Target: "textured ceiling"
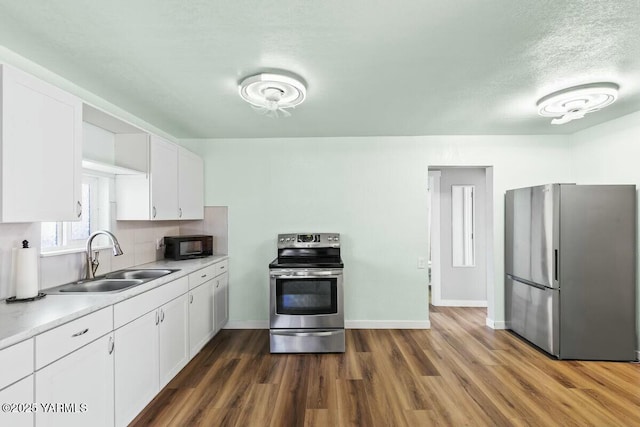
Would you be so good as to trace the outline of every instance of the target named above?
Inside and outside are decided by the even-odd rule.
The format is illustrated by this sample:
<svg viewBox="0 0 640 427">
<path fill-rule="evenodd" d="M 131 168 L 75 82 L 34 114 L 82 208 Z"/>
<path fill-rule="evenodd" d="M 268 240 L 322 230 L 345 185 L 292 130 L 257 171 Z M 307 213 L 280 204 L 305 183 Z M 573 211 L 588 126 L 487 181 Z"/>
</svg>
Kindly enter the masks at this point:
<svg viewBox="0 0 640 427">
<path fill-rule="evenodd" d="M 279 0 L 275 1 L 151 0 L 39 0 L 0 0 L 0 43 L 177 137 L 263 137 L 475 134 L 535 134 L 570 133 L 640 109 L 640 0 L 485 0 Z M 308 98 L 289 118 L 273 119 L 256 114 L 237 94 L 237 83 L 248 75 L 279 68 L 302 76 L 308 85 Z M 620 98 L 614 105 L 566 125 L 554 126 L 536 114 L 535 102 L 542 96 L 570 85 L 607 80 L 620 84 Z"/>
</svg>

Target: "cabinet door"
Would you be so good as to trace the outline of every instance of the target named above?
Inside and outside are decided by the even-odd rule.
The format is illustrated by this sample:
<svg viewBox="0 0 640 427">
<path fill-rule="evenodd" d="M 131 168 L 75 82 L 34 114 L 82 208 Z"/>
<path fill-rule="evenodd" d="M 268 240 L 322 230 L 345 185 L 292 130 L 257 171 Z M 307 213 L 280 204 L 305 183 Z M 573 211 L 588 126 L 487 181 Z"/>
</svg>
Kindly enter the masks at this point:
<svg viewBox="0 0 640 427">
<path fill-rule="evenodd" d="M 115 331 L 115 426 L 126 426 L 153 398 L 159 390 L 159 344 L 158 337 L 159 311 L 155 310 L 123 326 Z"/>
<path fill-rule="evenodd" d="M 150 165 L 151 187 L 151 220 L 165 220 L 178 219 L 178 147 L 175 145 L 156 136 L 152 135 L 150 139 Z"/>
<path fill-rule="evenodd" d="M 160 387 L 163 387 L 185 366 L 189 359 L 188 302 L 188 294 L 184 294 L 159 308 L 160 315 L 159 334 L 159 347 Z"/>
<path fill-rule="evenodd" d="M 2 66 L 2 167 L 2 222 L 70 221 L 79 219 L 81 211 L 82 104 L 80 99 L 57 88 L 10 67 Z"/>
<path fill-rule="evenodd" d="M 204 219 L 204 185 L 203 162 L 202 158 L 191 152 L 179 146 L 178 157 L 178 185 L 179 213 L 180 219 Z"/>
<path fill-rule="evenodd" d="M 213 311 L 214 307 L 213 298 L 213 288 L 216 281 L 212 279 L 200 285 L 189 292 L 189 328 L 190 358 L 192 358 L 197 354 L 213 335 Z"/>
<path fill-rule="evenodd" d="M 27 404 L 28 412 L 19 407 L 13 408 L 15 411 L 10 412 L 0 411 L 0 426 L 25 427 L 33 427 L 34 419 L 34 413 L 42 408 L 35 401 L 33 391 L 34 380 L 32 374 L 16 383 L 0 391 L 0 402 L 4 404 Z"/>
<path fill-rule="evenodd" d="M 227 322 L 229 317 L 228 314 L 229 297 L 228 280 L 228 273 L 224 273 L 216 278 L 216 287 L 214 293 L 214 301 L 215 305 L 214 309 L 215 321 L 215 332 L 217 333 Z"/>
<path fill-rule="evenodd" d="M 113 334 L 108 334 L 36 372 L 35 377 L 35 400 L 39 406 L 36 416 L 36 425 L 40 427 L 53 426 L 69 427 L 74 426 L 82 427 L 87 426 L 107 426 L 112 427 L 114 423 L 114 375 L 113 352 Z"/>
</svg>

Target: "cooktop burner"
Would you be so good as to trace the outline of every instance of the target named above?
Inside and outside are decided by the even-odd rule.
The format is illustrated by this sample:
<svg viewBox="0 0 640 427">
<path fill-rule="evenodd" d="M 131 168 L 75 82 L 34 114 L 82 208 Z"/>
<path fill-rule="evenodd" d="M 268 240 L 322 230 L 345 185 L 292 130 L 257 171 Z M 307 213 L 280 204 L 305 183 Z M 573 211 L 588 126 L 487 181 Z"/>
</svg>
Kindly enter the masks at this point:
<svg viewBox="0 0 640 427">
<path fill-rule="evenodd" d="M 314 234 L 282 234 L 278 235 L 278 256 L 274 261 L 269 264 L 269 268 L 344 268 L 340 253 L 340 235 L 337 233 L 316 233 Z"/>
</svg>

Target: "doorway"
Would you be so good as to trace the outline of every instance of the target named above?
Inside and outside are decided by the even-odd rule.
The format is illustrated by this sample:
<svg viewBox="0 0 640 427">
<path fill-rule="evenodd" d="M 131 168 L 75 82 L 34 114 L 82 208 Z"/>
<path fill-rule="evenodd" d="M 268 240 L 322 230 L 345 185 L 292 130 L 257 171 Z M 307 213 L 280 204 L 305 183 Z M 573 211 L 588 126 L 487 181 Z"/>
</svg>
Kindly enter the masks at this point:
<svg viewBox="0 0 640 427">
<path fill-rule="evenodd" d="M 429 225 L 430 247 L 429 268 L 431 304 L 435 306 L 488 307 L 492 312 L 493 277 L 493 167 L 482 166 L 429 167 Z"/>
</svg>

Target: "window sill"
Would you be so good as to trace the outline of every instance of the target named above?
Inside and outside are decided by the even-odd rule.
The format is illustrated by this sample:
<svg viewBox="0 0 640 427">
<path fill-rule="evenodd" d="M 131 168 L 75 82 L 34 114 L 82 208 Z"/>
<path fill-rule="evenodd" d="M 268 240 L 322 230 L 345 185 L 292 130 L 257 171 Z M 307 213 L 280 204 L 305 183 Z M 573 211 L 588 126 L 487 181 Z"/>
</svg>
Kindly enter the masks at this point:
<svg viewBox="0 0 640 427">
<path fill-rule="evenodd" d="M 76 253 L 82 253 L 86 252 L 86 247 L 77 247 L 75 248 L 68 248 L 56 250 L 52 250 L 44 252 L 41 252 L 40 257 L 42 258 L 46 257 L 50 257 L 64 255 Z M 92 248 L 93 251 L 98 251 L 112 248 L 112 246 L 97 246 Z"/>
</svg>

